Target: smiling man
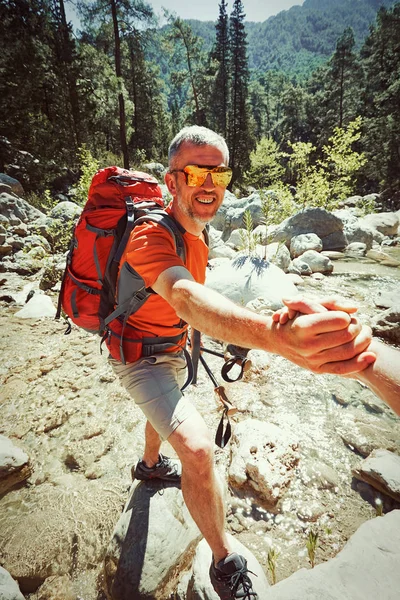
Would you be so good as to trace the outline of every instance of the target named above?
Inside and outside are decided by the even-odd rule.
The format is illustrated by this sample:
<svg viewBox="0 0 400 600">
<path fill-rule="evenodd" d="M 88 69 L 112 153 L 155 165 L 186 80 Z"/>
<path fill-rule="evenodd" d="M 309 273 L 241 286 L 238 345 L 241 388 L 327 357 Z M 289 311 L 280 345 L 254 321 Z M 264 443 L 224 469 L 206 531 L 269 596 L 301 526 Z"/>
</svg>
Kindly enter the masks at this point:
<svg viewBox="0 0 400 600">
<path fill-rule="evenodd" d="M 208 252 L 203 232 L 206 224 L 212 220 L 221 204 L 231 177 L 228 148 L 223 138 L 208 128 L 193 126 L 182 129 L 172 141 L 169 152 L 169 171 L 164 179 L 173 199 L 167 210 L 183 232 L 186 254 L 185 263 L 177 254 L 173 237 L 165 228 L 154 222 L 143 223 L 134 228 L 121 263 L 121 272 L 126 268 L 143 279 L 145 287 L 155 292 L 136 313 L 129 317 L 128 326 L 161 340 L 175 335 L 176 343 L 165 348 L 151 346 L 154 351 L 124 365 L 111 358 L 110 362 L 124 385 L 147 417 L 144 454 L 132 473 L 137 479 L 147 480 L 157 478 L 167 481 L 181 481 L 182 492 L 188 509 L 214 554 L 209 574 L 215 591 L 222 600 L 234 599 L 255 600 L 260 597 L 255 590 L 244 558 L 233 552 L 225 532 L 225 509 L 221 491 L 215 476 L 213 461 L 213 441 L 202 417 L 181 391 L 185 378 L 186 365 L 182 349 L 188 325 L 213 337 L 244 347 L 278 353 L 299 365 L 318 373 L 347 374 L 363 370 L 375 359 L 372 353 L 364 352 L 371 340 L 371 331 L 345 312 L 335 311 L 301 316 L 283 326 L 268 317 L 259 315 L 239 306 L 204 286 Z M 180 463 L 160 454 L 161 440 L 168 440 L 178 455 Z"/>
</svg>

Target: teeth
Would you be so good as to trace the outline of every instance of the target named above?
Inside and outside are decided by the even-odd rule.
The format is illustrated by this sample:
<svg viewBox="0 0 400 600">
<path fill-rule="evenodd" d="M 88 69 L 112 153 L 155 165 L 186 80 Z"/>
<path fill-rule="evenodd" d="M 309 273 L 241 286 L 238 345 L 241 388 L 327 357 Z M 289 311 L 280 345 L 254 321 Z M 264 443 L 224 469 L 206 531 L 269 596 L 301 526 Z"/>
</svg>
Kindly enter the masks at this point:
<svg viewBox="0 0 400 600">
<path fill-rule="evenodd" d="M 208 198 L 210 197 L 204 198 L 200 198 L 198 197 L 196 198 L 200 203 L 209 204 L 213 202 L 214 198 Z"/>
</svg>

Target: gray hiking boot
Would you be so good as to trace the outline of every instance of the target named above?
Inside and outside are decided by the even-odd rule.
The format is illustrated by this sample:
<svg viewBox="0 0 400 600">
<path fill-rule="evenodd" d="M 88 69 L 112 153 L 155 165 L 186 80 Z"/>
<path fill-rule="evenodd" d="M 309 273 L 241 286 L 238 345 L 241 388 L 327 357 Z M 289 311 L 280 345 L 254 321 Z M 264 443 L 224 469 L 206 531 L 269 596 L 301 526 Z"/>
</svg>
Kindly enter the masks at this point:
<svg viewBox="0 0 400 600">
<path fill-rule="evenodd" d="M 211 582 L 215 591 L 221 600 L 230 600 L 234 599 L 251 600 L 258 600 L 259 596 L 252 588 L 252 582 L 247 573 L 252 573 L 247 568 L 247 561 L 243 556 L 233 553 L 217 563 L 216 568 L 213 560 L 210 569 L 210 576 Z"/>
<path fill-rule="evenodd" d="M 157 464 L 150 468 L 146 466 L 142 459 L 137 463 L 136 467 L 132 467 L 131 471 L 132 479 L 144 480 L 146 481 L 154 479 L 157 479 L 173 483 L 180 483 L 181 479 L 181 465 L 179 461 L 171 459 L 159 453 L 159 460 Z"/>
</svg>

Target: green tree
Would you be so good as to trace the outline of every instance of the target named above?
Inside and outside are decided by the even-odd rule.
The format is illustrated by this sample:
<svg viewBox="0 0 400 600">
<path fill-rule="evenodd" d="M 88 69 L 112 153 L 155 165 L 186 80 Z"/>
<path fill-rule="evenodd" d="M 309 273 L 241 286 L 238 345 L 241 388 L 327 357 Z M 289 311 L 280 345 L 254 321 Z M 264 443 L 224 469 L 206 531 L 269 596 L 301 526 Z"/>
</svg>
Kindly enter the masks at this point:
<svg viewBox="0 0 400 600">
<path fill-rule="evenodd" d="M 216 63 L 217 69 L 213 86 L 213 92 L 211 95 L 211 101 L 212 127 L 226 138 L 228 131 L 228 121 L 227 117 L 229 109 L 230 99 L 230 75 L 229 71 L 230 55 L 229 30 L 229 23 L 227 11 L 227 1 L 221 0 L 219 7 L 219 16 L 216 25 L 216 41 L 214 49 L 212 53 L 212 58 Z"/>
<path fill-rule="evenodd" d="M 231 50 L 230 70 L 231 76 L 231 102 L 229 118 L 228 139 L 228 144 L 230 152 L 230 161 L 233 173 L 233 178 L 231 184 L 236 180 L 240 180 L 241 176 L 248 168 L 250 151 L 254 145 L 250 130 L 250 125 L 248 99 L 249 77 L 246 34 L 244 23 L 245 16 L 242 0 L 234 0 L 229 26 Z"/>
<path fill-rule="evenodd" d="M 366 75 L 366 84 L 364 97 L 363 120 L 365 136 L 363 146 L 368 161 L 363 169 L 365 186 L 375 191 L 378 186 L 385 191 L 385 198 L 394 200 L 399 197 L 400 181 L 400 28 L 400 2 L 391 9 L 381 8 L 378 13 L 376 25 L 371 28 L 370 34 L 366 40 L 361 52 Z"/>
<path fill-rule="evenodd" d="M 245 176 L 245 182 L 249 185 L 255 186 L 257 188 L 266 188 L 272 186 L 280 181 L 284 174 L 285 170 L 282 164 L 283 160 L 286 155 L 280 151 L 276 142 L 271 138 L 263 137 L 257 145 L 256 149 L 251 152 L 250 157 L 250 167 Z"/>
</svg>

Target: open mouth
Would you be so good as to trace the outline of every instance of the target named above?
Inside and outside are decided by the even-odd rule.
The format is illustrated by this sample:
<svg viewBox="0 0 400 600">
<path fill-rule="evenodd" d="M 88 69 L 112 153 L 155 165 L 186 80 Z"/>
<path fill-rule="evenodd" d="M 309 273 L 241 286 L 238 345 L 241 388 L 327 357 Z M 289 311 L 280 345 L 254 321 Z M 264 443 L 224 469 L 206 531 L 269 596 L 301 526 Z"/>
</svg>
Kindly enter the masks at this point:
<svg viewBox="0 0 400 600">
<path fill-rule="evenodd" d="M 204 204 L 210 204 L 214 201 L 214 197 L 196 197 L 196 200 L 201 203 Z"/>
</svg>

